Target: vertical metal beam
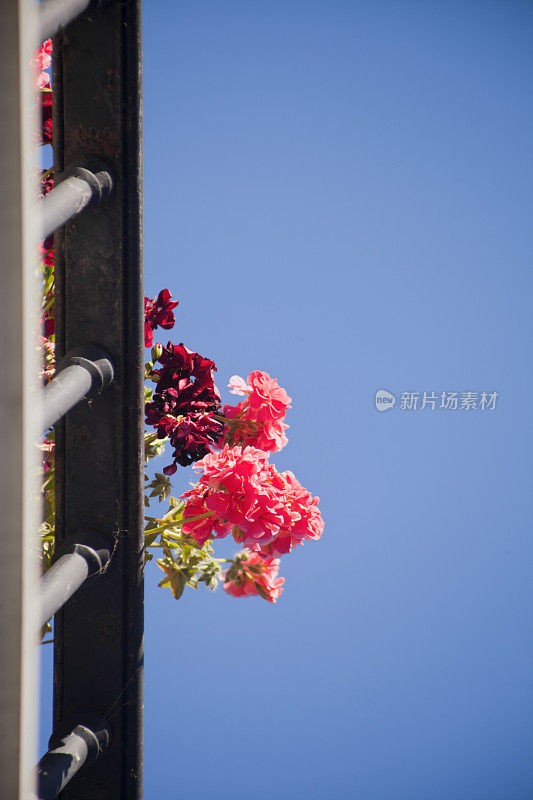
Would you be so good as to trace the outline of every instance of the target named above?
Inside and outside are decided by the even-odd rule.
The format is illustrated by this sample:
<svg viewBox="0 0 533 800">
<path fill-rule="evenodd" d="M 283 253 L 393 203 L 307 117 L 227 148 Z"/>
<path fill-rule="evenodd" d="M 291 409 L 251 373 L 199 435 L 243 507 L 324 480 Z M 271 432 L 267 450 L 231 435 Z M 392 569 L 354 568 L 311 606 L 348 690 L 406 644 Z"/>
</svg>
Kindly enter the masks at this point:
<svg viewBox="0 0 533 800">
<path fill-rule="evenodd" d="M 39 292 L 37 277 L 37 223 L 33 211 L 36 195 L 34 164 L 37 122 L 30 60 L 36 45 L 36 12 L 30 0 L 4 0 L 0 5 L 0 51 L 2 59 L 2 143 L 0 155 L 0 439 L 2 446 L 0 465 L 0 538 L 2 551 L 0 561 L 0 796 L 5 800 L 27 797 L 33 787 L 33 763 L 36 755 L 37 661 L 36 641 L 37 623 L 37 599 L 34 593 L 38 571 L 37 565 L 38 491 L 36 485 L 38 454 L 32 439 L 37 427 L 32 424 L 32 417 L 38 416 L 36 397 L 38 367 L 37 354 L 37 313 Z"/>
<path fill-rule="evenodd" d="M 143 308 L 141 209 L 141 73 L 140 0 L 110 0 L 87 16 L 75 21 L 54 40 L 54 145 L 56 170 L 96 158 L 105 161 L 114 177 L 114 191 L 106 201 L 70 221 L 56 236 L 56 346 L 58 359 L 73 348 L 96 344 L 108 352 L 115 369 L 115 380 L 103 395 L 72 410 L 56 428 L 57 444 L 56 469 L 57 536 L 59 542 L 78 529 L 89 528 L 117 537 L 107 573 L 85 583 L 84 590 L 71 598 L 55 619 L 54 727 L 59 729 L 66 719 L 75 718 L 78 706 L 94 708 L 109 721 L 112 735 L 110 747 L 94 765 L 76 775 L 61 794 L 63 800 L 137 800 L 141 795 L 143 572 Z"/>
</svg>

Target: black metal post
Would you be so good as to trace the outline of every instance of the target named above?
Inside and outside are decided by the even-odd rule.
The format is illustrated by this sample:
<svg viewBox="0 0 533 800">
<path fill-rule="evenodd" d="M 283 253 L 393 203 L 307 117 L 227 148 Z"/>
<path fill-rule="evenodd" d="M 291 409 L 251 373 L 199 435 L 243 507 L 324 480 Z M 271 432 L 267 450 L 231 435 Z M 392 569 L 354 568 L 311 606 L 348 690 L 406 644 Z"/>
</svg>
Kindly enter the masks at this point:
<svg viewBox="0 0 533 800">
<path fill-rule="evenodd" d="M 112 188 L 112 179 L 109 173 L 105 170 L 94 172 L 82 167 L 73 167 L 40 202 L 41 210 L 41 240 L 45 239 L 69 220 L 78 214 L 91 203 L 98 203 L 110 193 Z"/>
<path fill-rule="evenodd" d="M 50 748 L 39 762 L 37 769 L 38 788 L 35 796 L 28 800 L 54 800 L 60 792 L 83 766 L 90 764 L 108 747 L 110 739 L 110 730 L 104 718 L 93 712 L 87 712 L 79 716 L 84 721 L 67 728 L 62 734 L 53 734 L 49 743 Z"/>
<path fill-rule="evenodd" d="M 40 595 L 41 603 L 40 626 L 44 625 L 67 601 L 80 587 L 88 577 L 102 572 L 109 563 L 111 547 L 106 539 L 96 532 L 82 531 L 67 552 L 58 554 L 54 563 L 40 579 Z"/>
<path fill-rule="evenodd" d="M 78 529 L 93 529 L 115 537 L 113 557 L 105 573 L 85 584 L 54 617 L 54 729 L 60 728 L 65 719 L 76 718 L 80 705 L 97 709 L 108 718 L 114 735 L 106 754 L 89 768 L 80 772 L 62 791 L 61 800 L 139 800 L 142 794 L 142 702 L 144 458 L 143 414 L 144 346 L 141 216 L 141 71 L 140 0 L 109 0 L 86 16 L 76 20 L 55 38 L 53 60 L 55 170 L 60 173 L 67 164 L 89 164 L 96 158 L 107 164 L 115 186 L 104 205 L 92 205 L 60 228 L 54 238 L 56 267 L 56 351 L 59 357 L 74 348 L 96 341 L 107 352 L 115 370 L 114 381 L 93 403 L 79 403 L 56 426 L 56 537 L 58 544 Z"/>
<path fill-rule="evenodd" d="M 43 0 L 39 4 L 39 34 L 41 42 L 53 37 L 63 28 L 87 10 L 93 5 L 93 0 Z"/>
<path fill-rule="evenodd" d="M 95 347 L 87 347 L 75 352 L 70 352 L 59 366 L 59 370 L 52 380 L 42 389 L 42 428 L 44 432 L 60 419 L 80 401 L 85 398 L 100 392 L 113 381 L 114 374 L 113 365 L 105 353 Z"/>
</svg>

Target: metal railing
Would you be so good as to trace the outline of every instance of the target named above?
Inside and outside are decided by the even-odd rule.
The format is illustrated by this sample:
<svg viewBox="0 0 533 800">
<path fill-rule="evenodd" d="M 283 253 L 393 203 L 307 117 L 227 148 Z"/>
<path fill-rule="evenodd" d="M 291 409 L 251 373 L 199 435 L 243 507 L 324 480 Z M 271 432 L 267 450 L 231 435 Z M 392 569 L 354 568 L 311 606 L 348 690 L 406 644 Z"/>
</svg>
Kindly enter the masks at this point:
<svg viewBox="0 0 533 800">
<path fill-rule="evenodd" d="M 7 90 L 4 146 L 0 151 L 0 232 L 3 244 L 0 279 L 3 293 L 1 319 L 3 379 L 0 390 L 0 430 L 4 451 L 0 475 L 3 547 L 0 571 L 0 794 L 3 800 L 51 800 L 61 793 L 62 800 L 139 800 L 142 792 L 143 470 L 143 343 L 140 0 L 8 0 L 0 6 L 0 44 Z M 41 41 L 54 35 L 53 62 L 54 189 L 38 202 L 33 201 L 32 137 L 37 126 L 29 63 L 40 34 Z M 39 393 L 37 385 L 37 353 L 34 342 L 40 286 L 34 269 L 38 242 L 54 232 L 56 300 L 55 304 L 57 369 L 54 379 Z M 37 581 L 38 461 L 34 439 L 55 425 L 56 453 L 56 548 L 53 566 Z M 36 725 L 37 630 L 54 616 L 54 729 L 49 748 L 35 771 Z"/>
<path fill-rule="evenodd" d="M 37 767 L 37 791 L 30 800 L 54 800 L 58 795 L 69 783 L 82 767 L 93 763 L 108 747 L 111 734 L 110 729 L 105 719 L 90 711 L 80 711 L 74 723 L 64 725 L 62 731 L 54 734 L 50 741 L 50 748 L 40 761 Z"/>
<path fill-rule="evenodd" d="M 108 171 L 103 169 L 97 172 L 78 166 L 69 169 L 65 175 L 56 178 L 54 187 L 41 201 L 41 239 L 45 239 L 55 231 L 86 208 L 92 203 L 98 203 L 108 195 L 112 188 L 112 179 Z"/>
<path fill-rule="evenodd" d="M 41 392 L 42 412 L 42 430 L 46 431 L 55 424 L 80 401 L 99 393 L 112 382 L 114 375 L 113 365 L 106 353 L 96 347 L 86 347 L 69 353 L 57 367 L 55 376 L 45 387 Z"/>
</svg>

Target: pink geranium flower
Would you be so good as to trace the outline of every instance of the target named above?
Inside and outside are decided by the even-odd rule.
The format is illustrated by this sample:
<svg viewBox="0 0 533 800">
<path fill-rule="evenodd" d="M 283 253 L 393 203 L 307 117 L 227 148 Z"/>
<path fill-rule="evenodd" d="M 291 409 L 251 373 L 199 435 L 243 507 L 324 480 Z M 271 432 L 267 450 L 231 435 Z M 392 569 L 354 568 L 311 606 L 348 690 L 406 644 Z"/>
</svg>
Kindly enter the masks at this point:
<svg viewBox="0 0 533 800">
<path fill-rule="evenodd" d="M 297 545 L 302 544 L 304 540 L 316 540 L 321 537 L 324 527 L 324 522 L 318 506 L 319 498 L 313 496 L 301 485 L 292 472 L 287 471 L 280 474 L 280 478 L 284 481 L 285 487 L 284 493 L 286 506 L 291 522 L 289 526 L 282 527 L 274 540 L 261 548 L 260 552 L 266 556 L 280 556 L 289 552 Z"/>
<path fill-rule="evenodd" d="M 275 603 L 283 591 L 284 578 L 278 578 L 279 566 L 279 559 L 271 558 L 264 558 L 255 553 L 244 551 L 236 556 L 230 568 L 223 573 L 223 588 L 229 594 L 235 597 L 259 595 L 271 603 Z"/>
<path fill-rule="evenodd" d="M 323 529 L 323 523 L 318 507 L 318 498 L 314 498 L 299 483 L 291 473 L 279 473 L 268 461 L 268 453 L 253 447 L 230 447 L 226 444 L 220 452 L 211 453 L 196 463 L 194 468 L 202 471 L 197 486 L 180 496 L 187 501 L 185 518 L 197 516 L 198 497 L 202 498 L 203 513 L 212 512 L 210 523 L 216 537 L 231 535 L 247 549 L 271 557 L 288 552 L 305 539 L 319 539 Z M 198 532 L 194 524 L 185 521 L 183 532 L 196 536 Z M 206 529 L 202 526 L 201 537 L 206 536 Z M 191 501 L 195 508 L 189 510 Z"/>
<path fill-rule="evenodd" d="M 283 388 L 279 387 L 278 383 L 276 379 L 271 379 L 267 373 L 259 371 L 252 371 L 248 377 L 248 384 L 252 388 L 248 396 L 248 401 L 251 408 L 256 410 L 256 416 L 258 421 L 279 420 L 283 418 L 291 404 L 291 399 Z"/>
<path fill-rule="evenodd" d="M 202 471 L 198 484 L 194 489 L 181 495 L 183 499 L 194 498 L 202 493 L 205 500 L 205 506 L 213 515 L 213 525 L 217 536 L 225 536 L 232 533 L 252 549 L 257 550 L 261 544 L 266 544 L 274 539 L 283 520 L 283 511 L 281 499 L 274 487 L 265 480 L 267 475 L 268 455 L 264 452 L 251 447 L 242 448 L 225 446 L 221 451 L 209 454 L 195 464 L 194 468 Z M 185 523 L 183 531 L 195 535 L 195 530 Z"/>
<path fill-rule="evenodd" d="M 51 64 L 51 57 L 53 46 L 52 39 L 46 39 L 38 49 L 31 61 L 32 65 L 42 71 L 48 69 Z"/>
<path fill-rule="evenodd" d="M 50 68 L 51 64 L 52 44 L 52 40 L 48 38 L 37 51 L 31 61 L 32 66 L 39 71 L 36 80 L 37 88 L 43 89 L 50 82 L 50 75 L 45 71 Z"/>
<path fill-rule="evenodd" d="M 248 376 L 248 382 L 236 375 L 231 378 L 227 386 L 233 394 L 245 395 L 246 399 L 234 406 L 225 405 L 223 409 L 227 429 L 226 439 L 229 444 L 249 445 L 270 452 L 276 452 L 286 445 L 288 440 L 284 432 L 288 427 L 283 421 L 291 403 L 291 399 L 283 388 L 279 387 L 277 380 L 272 378 L 265 372 L 253 371 Z"/>
<path fill-rule="evenodd" d="M 213 521 L 212 514 L 206 506 L 203 487 L 198 487 L 198 490 L 194 489 L 182 495 L 182 498 L 187 498 L 187 504 L 184 510 L 184 523 L 181 529 L 185 535 L 191 535 L 196 541 L 201 548 L 206 541 L 212 537 Z"/>
</svg>

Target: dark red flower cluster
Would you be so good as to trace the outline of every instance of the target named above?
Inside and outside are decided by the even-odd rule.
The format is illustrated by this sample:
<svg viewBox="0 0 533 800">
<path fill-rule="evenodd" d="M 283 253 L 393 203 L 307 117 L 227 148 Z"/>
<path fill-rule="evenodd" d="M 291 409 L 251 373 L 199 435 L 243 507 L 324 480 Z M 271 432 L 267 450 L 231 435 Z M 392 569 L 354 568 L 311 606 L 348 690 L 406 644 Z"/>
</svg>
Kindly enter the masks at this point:
<svg viewBox="0 0 533 800">
<path fill-rule="evenodd" d="M 53 309 L 44 312 L 42 319 L 42 329 L 44 337 L 48 338 L 55 335 L 55 318 L 53 315 Z"/>
<path fill-rule="evenodd" d="M 40 249 L 42 263 L 46 266 L 53 267 L 54 263 L 54 239 L 53 234 L 41 242 Z"/>
<path fill-rule="evenodd" d="M 54 290 L 53 285 L 48 290 L 44 302 L 45 309 L 41 317 L 42 331 L 43 335 L 47 338 L 53 336 L 55 332 L 54 305 Z M 45 274 L 54 269 L 54 238 L 53 234 L 40 243 L 40 255 L 43 266 L 43 270 Z M 41 175 L 39 196 L 44 197 L 53 189 L 54 183 L 54 179 L 52 170 L 44 170 Z"/>
<path fill-rule="evenodd" d="M 173 310 L 178 305 L 179 301 L 171 302 L 171 293 L 166 289 L 159 291 L 158 297 L 152 300 L 146 296 L 144 300 L 145 326 L 145 347 L 151 347 L 153 342 L 153 331 L 158 327 L 168 330 L 172 328 L 175 322 Z"/>
<path fill-rule="evenodd" d="M 164 474 L 171 475 L 177 470 L 177 463 L 185 467 L 202 458 L 211 451 L 211 448 L 220 446 L 223 426 L 207 414 L 197 414 L 193 413 L 179 421 L 172 430 L 168 432 L 171 444 L 174 448 L 173 455 L 174 462 L 163 469 Z"/>
<path fill-rule="evenodd" d="M 41 144 L 51 144 L 52 142 L 53 127 L 52 116 L 52 91 L 49 82 L 41 91 L 40 95 L 41 103 Z"/>
<path fill-rule="evenodd" d="M 54 178 L 52 168 L 47 170 L 42 170 L 41 175 L 39 195 L 41 198 L 45 196 L 53 189 L 54 185 Z"/>
<path fill-rule="evenodd" d="M 175 345 L 169 342 L 158 359 L 163 368 L 152 371 L 152 376 L 157 378 L 157 385 L 152 402 L 146 403 L 146 423 L 155 427 L 160 438 L 168 436 L 171 444 L 174 448 L 172 464 L 164 468 L 164 473 L 168 475 L 175 473 L 178 464 L 186 466 L 202 458 L 210 451 L 212 446 L 221 446 L 223 435 L 224 425 L 212 416 L 220 409 L 220 397 L 213 380 L 212 371 L 217 369 L 214 362 L 188 350 L 183 344 Z"/>
</svg>

